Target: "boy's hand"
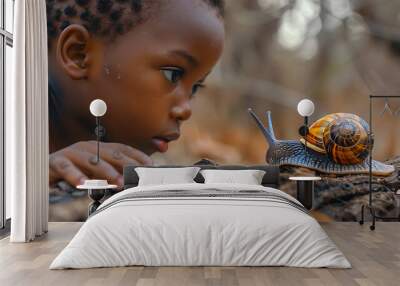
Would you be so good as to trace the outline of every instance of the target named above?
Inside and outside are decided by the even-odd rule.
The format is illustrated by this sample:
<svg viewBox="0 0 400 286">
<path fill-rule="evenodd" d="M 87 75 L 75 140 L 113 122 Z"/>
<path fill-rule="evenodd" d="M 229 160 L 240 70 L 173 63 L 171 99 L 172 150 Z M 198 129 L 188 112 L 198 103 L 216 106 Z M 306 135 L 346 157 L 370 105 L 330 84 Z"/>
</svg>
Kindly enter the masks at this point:
<svg viewBox="0 0 400 286">
<path fill-rule="evenodd" d="M 144 153 L 130 146 L 117 143 L 107 143 L 101 142 L 100 151 L 100 161 L 96 165 L 97 155 L 97 141 L 82 141 L 69 146 L 54 153 L 50 154 L 49 165 L 50 186 L 61 180 L 63 180 L 74 186 L 81 184 L 90 177 L 94 178 L 105 179 L 111 184 L 115 184 L 119 186 L 123 186 L 123 178 L 122 174 L 124 165 L 130 164 L 137 165 L 153 165 L 152 159 Z"/>
</svg>

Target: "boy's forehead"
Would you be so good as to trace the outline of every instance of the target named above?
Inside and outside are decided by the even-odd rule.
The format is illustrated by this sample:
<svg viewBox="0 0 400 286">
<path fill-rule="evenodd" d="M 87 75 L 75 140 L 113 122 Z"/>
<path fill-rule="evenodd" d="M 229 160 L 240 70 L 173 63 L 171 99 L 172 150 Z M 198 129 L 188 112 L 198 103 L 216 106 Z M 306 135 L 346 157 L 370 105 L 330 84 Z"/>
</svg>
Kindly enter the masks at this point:
<svg viewBox="0 0 400 286">
<path fill-rule="evenodd" d="M 202 0 L 195 0 L 191 1 L 185 0 L 171 0 L 161 9 L 154 14 L 149 20 L 133 29 L 119 40 L 117 45 L 109 48 L 113 49 L 116 48 L 122 50 L 112 52 L 124 54 L 132 50 L 133 46 L 135 51 L 161 51 L 187 59 L 188 63 L 197 61 L 188 57 L 193 53 L 200 53 L 205 49 L 214 49 L 217 51 L 222 50 L 224 39 L 224 25 L 222 21 L 213 10 L 208 7 Z M 187 51 L 186 55 L 183 51 Z"/>
<path fill-rule="evenodd" d="M 143 30 L 151 30 L 151 33 L 163 41 L 170 42 L 174 40 L 187 42 L 189 40 L 195 41 L 198 40 L 204 40 L 209 41 L 210 44 L 216 41 L 219 41 L 224 38 L 224 28 L 223 21 L 218 17 L 217 13 L 201 0 L 194 0 L 190 1 L 186 0 L 172 0 L 167 2 L 154 16 L 150 18 L 148 22 L 143 24 Z"/>
</svg>

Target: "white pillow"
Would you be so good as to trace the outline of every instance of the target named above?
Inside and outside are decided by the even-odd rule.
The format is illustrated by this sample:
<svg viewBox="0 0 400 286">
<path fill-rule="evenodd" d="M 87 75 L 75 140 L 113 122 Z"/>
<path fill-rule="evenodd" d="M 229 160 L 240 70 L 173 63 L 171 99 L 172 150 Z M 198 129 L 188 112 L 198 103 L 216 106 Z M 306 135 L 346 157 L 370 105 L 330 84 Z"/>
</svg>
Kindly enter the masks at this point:
<svg viewBox="0 0 400 286">
<path fill-rule="evenodd" d="M 153 185 L 178 184 L 191 183 L 195 183 L 194 179 L 201 168 L 197 167 L 193 167 L 171 168 L 156 168 L 137 167 L 135 170 L 139 177 L 138 186 Z"/>
<path fill-rule="evenodd" d="M 204 178 L 206 183 L 225 183 L 244 184 L 257 185 L 261 185 L 263 177 L 266 172 L 262 170 L 251 170 L 253 169 L 246 170 L 221 170 L 207 169 L 200 172 Z"/>
</svg>

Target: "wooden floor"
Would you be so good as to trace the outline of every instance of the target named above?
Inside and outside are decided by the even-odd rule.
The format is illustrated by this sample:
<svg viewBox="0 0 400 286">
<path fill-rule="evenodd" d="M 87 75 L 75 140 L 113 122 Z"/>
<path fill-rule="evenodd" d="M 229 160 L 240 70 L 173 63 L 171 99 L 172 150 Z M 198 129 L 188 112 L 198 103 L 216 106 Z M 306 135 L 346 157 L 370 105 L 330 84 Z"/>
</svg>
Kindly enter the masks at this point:
<svg viewBox="0 0 400 286">
<path fill-rule="evenodd" d="M 35 242 L 27 244 L 10 244 L 7 237 L 0 241 L 0 286 L 35 285 L 50 285 L 54 286 L 65 285 L 71 286 L 96 285 L 132 285 L 143 286 L 164 285 L 168 286 L 191 285 L 224 285 L 228 286 L 243 285 L 249 286 L 274 285 L 347 285 L 380 285 L 385 286 L 400 285 L 400 223 L 393 223 L 378 223 L 376 231 L 371 233 L 367 225 L 361 226 L 356 223 L 323 223 L 322 225 L 332 239 L 345 254 L 352 264 L 353 268 L 348 270 L 328 269 L 311 269 L 280 267 L 135 267 L 92 269 L 86 270 L 48 270 L 49 264 L 73 236 L 80 227 L 82 223 L 50 223 L 49 233 Z"/>
</svg>

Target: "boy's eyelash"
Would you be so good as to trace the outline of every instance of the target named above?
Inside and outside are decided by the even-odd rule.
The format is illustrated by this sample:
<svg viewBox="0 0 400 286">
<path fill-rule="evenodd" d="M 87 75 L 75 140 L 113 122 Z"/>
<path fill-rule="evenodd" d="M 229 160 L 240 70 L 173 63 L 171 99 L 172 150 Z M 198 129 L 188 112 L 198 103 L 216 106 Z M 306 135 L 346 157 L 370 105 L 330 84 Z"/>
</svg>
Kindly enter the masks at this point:
<svg viewBox="0 0 400 286">
<path fill-rule="evenodd" d="M 202 89 L 200 88 L 205 88 L 206 86 L 206 85 L 202 83 L 198 83 L 194 85 L 197 86 L 195 87 Z"/>
<path fill-rule="evenodd" d="M 198 83 L 194 85 L 192 91 L 191 98 L 195 97 L 195 95 L 199 89 L 205 88 L 206 86 L 202 83 Z"/>
<path fill-rule="evenodd" d="M 195 84 L 200 88 L 205 88 L 206 86 L 206 85 L 202 83 L 197 83 L 199 84 Z"/>
</svg>

